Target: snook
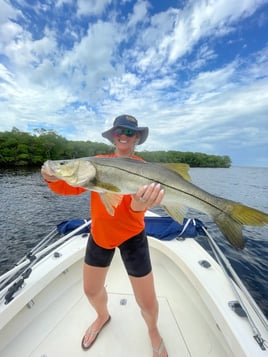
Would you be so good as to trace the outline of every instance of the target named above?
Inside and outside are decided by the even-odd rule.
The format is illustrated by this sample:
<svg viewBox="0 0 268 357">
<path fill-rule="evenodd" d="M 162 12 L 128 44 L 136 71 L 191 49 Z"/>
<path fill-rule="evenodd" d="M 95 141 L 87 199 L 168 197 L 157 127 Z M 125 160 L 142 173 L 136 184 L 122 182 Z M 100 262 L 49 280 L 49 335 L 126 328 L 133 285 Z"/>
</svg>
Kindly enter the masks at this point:
<svg viewBox="0 0 268 357">
<path fill-rule="evenodd" d="M 194 208 L 211 216 L 223 234 L 231 244 L 238 248 L 243 248 L 244 242 L 242 235 L 242 225 L 249 225 L 256 226 L 268 224 L 268 215 L 263 212 L 211 194 L 203 190 L 182 177 L 182 175 L 159 164 L 144 162 L 126 158 L 108 158 L 88 157 L 79 159 L 60 161 L 47 161 L 44 165 L 48 172 L 65 181 L 70 185 L 83 187 L 89 190 L 118 194 L 134 194 L 139 187 L 155 182 L 160 183 L 165 192 L 164 198 L 161 205 L 175 220 L 181 222 L 187 212 L 187 208 Z M 110 200 L 111 204 L 115 207 L 119 200 Z M 109 200 L 103 200 L 108 205 Z M 111 211 L 108 206 L 107 210 Z"/>
</svg>

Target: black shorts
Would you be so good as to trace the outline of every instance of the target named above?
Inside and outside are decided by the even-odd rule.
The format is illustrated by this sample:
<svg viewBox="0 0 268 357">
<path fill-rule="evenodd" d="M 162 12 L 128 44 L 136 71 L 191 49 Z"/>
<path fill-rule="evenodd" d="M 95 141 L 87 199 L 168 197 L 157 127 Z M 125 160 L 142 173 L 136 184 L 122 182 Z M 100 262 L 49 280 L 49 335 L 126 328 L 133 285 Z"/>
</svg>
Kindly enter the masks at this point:
<svg viewBox="0 0 268 357">
<path fill-rule="evenodd" d="M 128 275 L 136 277 L 142 277 L 150 273 L 152 269 L 151 264 L 147 237 L 144 230 L 142 232 L 126 241 L 119 246 L 118 245 L 123 262 L 128 273 Z M 99 246 L 94 242 L 92 235 L 90 235 L 88 240 L 85 257 L 85 263 L 92 266 L 99 267 L 108 267 L 112 260 L 115 250 L 116 249 L 106 249 Z"/>
</svg>

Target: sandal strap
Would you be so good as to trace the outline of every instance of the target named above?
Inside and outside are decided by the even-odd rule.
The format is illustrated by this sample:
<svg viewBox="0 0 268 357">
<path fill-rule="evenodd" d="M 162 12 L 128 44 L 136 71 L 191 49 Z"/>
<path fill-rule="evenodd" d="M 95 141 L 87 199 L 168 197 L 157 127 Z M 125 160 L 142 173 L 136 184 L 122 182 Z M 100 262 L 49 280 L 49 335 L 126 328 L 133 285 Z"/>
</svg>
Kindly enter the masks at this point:
<svg viewBox="0 0 268 357">
<path fill-rule="evenodd" d="M 110 320 L 112 318 L 109 316 L 105 323 L 99 328 L 101 329 L 96 330 L 92 330 L 91 327 L 88 328 L 86 332 L 86 335 L 87 333 L 90 337 L 90 335 L 94 335 L 95 336 L 99 334 L 100 332 Z"/>
<path fill-rule="evenodd" d="M 160 357 L 165 348 L 165 346 L 162 338 L 160 344 L 158 348 L 153 348 L 153 351 L 157 353 L 158 355 L 158 357 Z"/>
<path fill-rule="evenodd" d="M 92 330 L 88 329 L 86 333 L 88 336 L 95 335 L 99 334 L 99 333 L 101 329 L 97 330 Z"/>
</svg>

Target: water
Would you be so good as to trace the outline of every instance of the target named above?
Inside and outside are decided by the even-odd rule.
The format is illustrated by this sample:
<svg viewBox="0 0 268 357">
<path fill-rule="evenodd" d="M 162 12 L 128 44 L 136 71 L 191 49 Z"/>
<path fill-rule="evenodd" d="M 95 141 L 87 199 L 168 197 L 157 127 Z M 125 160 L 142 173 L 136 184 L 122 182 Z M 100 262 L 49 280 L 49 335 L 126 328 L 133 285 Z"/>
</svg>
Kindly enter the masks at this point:
<svg viewBox="0 0 268 357">
<path fill-rule="evenodd" d="M 59 196 L 50 191 L 40 176 L 39 171 L 23 170 L 16 171 L 12 170 L 0 170 L 0 242 L 1 246 L 0 267 L 0 275 L 8 270 L 60 222 L 71 219 L 89 217 L 89 194 L 85 193 L 78 196 Z M 267 279 L 268 273 L 268 227 L 244 227 L 243 234 L 246 241 L 246 245 L 243 251 L 238 251 L 228 244 L 210 218 L 204 214 L 191 210 L 188 216 L 201 219 L 226 255 L 234 268 L 265 314 L 268 318 L 268 283 Z M 213 169 L 195 168 L 190 170 L 193 183 L 214 194 L 235 200 L 264 211 L 268 213 L 268 168 L 255 168 L 233 167 L 229 169 Z M 205 240 L 200 237 L 198 241 L 208 250 Z"/>
<path fill-rule="evenodd" d="M 241 251 L 236 250 L 228 244 L 221 234 L 218 229 L 208 216 L 200 214 L 196 217 L 203 221 L 214 238 L 217 237 L 216 241 L 230 261 L 233 267 L 267 317 L 268 317 L 268 251 L 268 226 L 260 227 L 244 227 L 243 233 L 246 243 L 245 248 Z M 268 213 L 268 168 L 259 168 L 233 167 L 229 169 L 191 169 L 191 173 L 192 181 L 211 193 L 237 201 Z"/>
</svg>

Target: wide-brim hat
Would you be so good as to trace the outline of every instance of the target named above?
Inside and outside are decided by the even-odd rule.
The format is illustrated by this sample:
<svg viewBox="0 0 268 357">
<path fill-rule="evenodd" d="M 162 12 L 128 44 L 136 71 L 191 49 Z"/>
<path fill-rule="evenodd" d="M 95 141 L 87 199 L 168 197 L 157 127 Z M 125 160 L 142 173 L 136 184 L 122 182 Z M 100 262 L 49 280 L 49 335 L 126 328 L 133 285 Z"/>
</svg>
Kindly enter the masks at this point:
<svg viewBox="0 0 268 357">
<path fill-rule="evenodd" d="M 143 144 L 146 140 L 148 136 L 149 132 L 149 128 L 147 127 L 140 127 L 139 128 L 137 119 L 133 116 L 124 114 L 119 116 L 114 119 L 113 126 L 112 128 L 102 133 L 102 136 L 108 139 L 109 140 L 113 143 L 114 142 L 113 137 L 113 133 L 114 129 L 121 127 L 121 128 L 125 128 L 132 129 L 139 133 L 140 137 L 139 140 L 138 145 Z"/>
</svg>

